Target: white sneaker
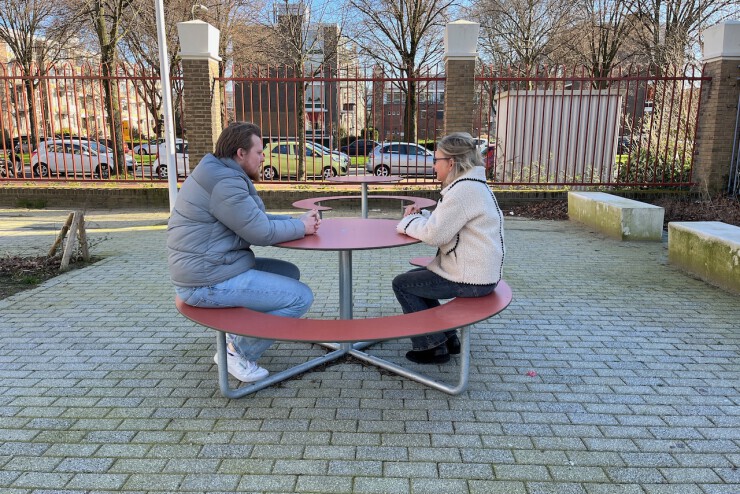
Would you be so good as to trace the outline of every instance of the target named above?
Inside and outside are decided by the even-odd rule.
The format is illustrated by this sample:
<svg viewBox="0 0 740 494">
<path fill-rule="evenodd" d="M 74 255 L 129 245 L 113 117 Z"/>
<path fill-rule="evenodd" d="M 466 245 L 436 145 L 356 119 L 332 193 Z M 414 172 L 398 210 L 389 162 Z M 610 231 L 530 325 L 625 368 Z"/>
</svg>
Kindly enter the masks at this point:
<svg viewBox="0 0 740 494">
<path fill-rule="evenodd" d="M 237 354 L 227 351 L 227 367 L 230 374 L 241 382 L 254 382 L 265 378 L 269 375 L 269 371 L 259 366 L 254 362 L 244 359 Z M 214 362 L 218 365 L 218 356 L 217 353 L 214 357 Z"/>
</svg>

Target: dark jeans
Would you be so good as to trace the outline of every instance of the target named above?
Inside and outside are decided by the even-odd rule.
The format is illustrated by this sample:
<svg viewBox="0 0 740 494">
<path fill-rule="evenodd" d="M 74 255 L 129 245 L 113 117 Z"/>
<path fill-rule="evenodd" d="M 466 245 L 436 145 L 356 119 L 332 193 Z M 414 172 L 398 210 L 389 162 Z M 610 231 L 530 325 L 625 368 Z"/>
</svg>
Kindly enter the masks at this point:
<svg viewBox="0 0 740 494">
<path fill-rule="evenodd" d="M 406 273 L 396 276 L 392 284 L 395 295 L 401 306 L 404 313 L 416 312 L 439 306 L 439 299 L 447 299 L 455 297 L 478 297 L 488 295 L 494 291 L 496 284 L 482 285 L 473 285 L 454 282 L 447 280 L 425 268 L 416 268 Z M 428 334 L 411 338 L 414 350 L 427 350 L 445 343 L 447 338 L 456 334 L 455 330 Z"/>
</svg>

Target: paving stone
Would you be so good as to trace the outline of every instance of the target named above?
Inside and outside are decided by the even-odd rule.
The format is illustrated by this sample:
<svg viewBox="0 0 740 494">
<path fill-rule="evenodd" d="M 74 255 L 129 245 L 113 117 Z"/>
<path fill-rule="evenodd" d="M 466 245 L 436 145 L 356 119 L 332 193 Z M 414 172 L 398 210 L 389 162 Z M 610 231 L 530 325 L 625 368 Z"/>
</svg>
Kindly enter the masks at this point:
<svg viewBox="0 0 740 494">
<path fill-rule="evenodd" d="M 406 493 L 410 492 L 409 479 L 382 478 L 358 477 L 355 479 L 352 492 L 359 494 L 387 494 Z"/>
<path fill-rule="evenodd" d="M 85 269 L 70 271 L 34 289 L 0 301 L 0 373 L 0 491 L 42 494 L 88 491 L 92 494 L 162 492 L 398 492 L 637 494 L 736 494 L 740 459 L 740 389 L 730 384 L 740 379 L 739 299 L 667 266 L 665 243 L 616 242 L 566 222 L 507 220 L 507 280 L 516 293 L 511 306 L 499 316 L 476 326 L 473 332 L 470 385 L 460 396 L 450 396 L 350 360 L 304 375 L 240 400 L 226 400 L 218 392 L 212 332 L 186 321 L 173 309 L 164 246 L 167 212 L 90 212 L 89 222 L 107 225 L 105 233 L 90 226 L 89 236 L 107 258 Z M 394 275 L 408 269 L 408 258 L 431 253 L 421 244 L 402 249 L 358 252 L 353 257 L 356 315 L 398 314 L 398 305 L 388 287 Z M 269 248 L 256 248 L 259 255 L 279 257 L 297 263 L 318 298 L 309 317 L 333 317 L 338 313 L 336 255 Z M 0 209 L 0 252 L 46 244 L 57 232 L 27 227 L 17 236 L 16 221 L 64 223 L 68 211 L 46 210 L 21 213 Z M 269 369 L 283 368 L 324 352 L 319 346 L 284 342 L 270 348 L 262 359 Z M 373 345 L 377 354 L 402 361 L 408 340 Z M 52 329 L 60 336 L 55 341 L 42 339 Z"/>
<path fill-rule="evenodd" d="M 352 491 L 352 479 L 348 477 L 335 477 L 324 475 L 319 476 L 307 475 L 301 475 L 297 481 L 294 492 L 327 493 L 346 493 Z"/>
</svg>

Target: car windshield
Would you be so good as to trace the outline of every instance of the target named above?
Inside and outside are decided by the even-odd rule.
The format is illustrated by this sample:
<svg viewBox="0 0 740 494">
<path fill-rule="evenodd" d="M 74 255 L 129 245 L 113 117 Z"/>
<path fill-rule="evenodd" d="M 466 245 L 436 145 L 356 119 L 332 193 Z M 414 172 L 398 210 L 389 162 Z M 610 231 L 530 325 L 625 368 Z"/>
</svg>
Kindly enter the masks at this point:
<svg viewBox="0 0 740 494">
<path fill-rule="evenodd" d="M 84 143 L 91 149 L 97 152 L 102 153 L 106 153 L 108 152 L 108 148 L 106 146 L 95 141 L 88 141 Z"/>
<path fill-rule="evenodd" d="M 306 142 L 306 146 L 307 148 L 312 150 L 318 154 L 318 155 L 322 155 L 326 153 L 330 153 L 331 151 L 323 146 L 317 143 L 313 142 Z"/>
<path fill-rule="evenodd" d="M 318 150 L 329 153 L 332 151 L 329 148 L 318 143 L 314 142 L 308 143 L 307 141 L 306 145 L 309 147 L 312 147 Z"/>
</svg>

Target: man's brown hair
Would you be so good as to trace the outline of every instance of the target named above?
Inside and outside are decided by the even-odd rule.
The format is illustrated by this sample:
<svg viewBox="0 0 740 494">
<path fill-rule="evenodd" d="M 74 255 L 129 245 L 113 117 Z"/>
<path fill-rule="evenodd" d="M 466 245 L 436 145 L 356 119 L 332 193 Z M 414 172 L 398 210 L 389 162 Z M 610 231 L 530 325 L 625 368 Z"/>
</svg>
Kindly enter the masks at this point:
<svg viewBox="0 0 740 494">
<path fill-rule="evenodd" d="M 215 148 L 214 155 L 220 158 L 232 158 L 236 155 L 239 148 L 242 148 L 249 152 L 253 144 L 252 136 L 255 135 L 262 139 L 261 130 L 256 124 L 249 122 L 234 122 L 222 131 L 216 143 Z"/>
</svg>

